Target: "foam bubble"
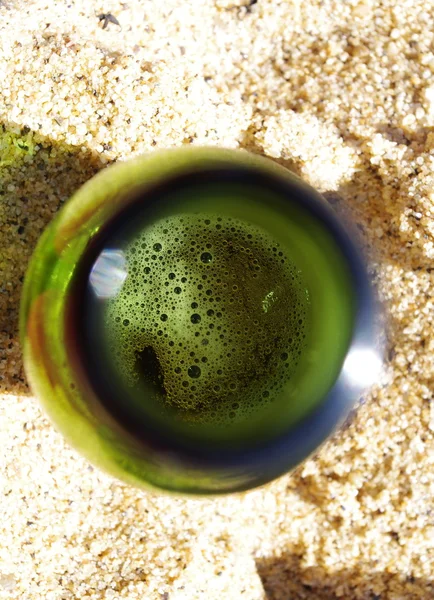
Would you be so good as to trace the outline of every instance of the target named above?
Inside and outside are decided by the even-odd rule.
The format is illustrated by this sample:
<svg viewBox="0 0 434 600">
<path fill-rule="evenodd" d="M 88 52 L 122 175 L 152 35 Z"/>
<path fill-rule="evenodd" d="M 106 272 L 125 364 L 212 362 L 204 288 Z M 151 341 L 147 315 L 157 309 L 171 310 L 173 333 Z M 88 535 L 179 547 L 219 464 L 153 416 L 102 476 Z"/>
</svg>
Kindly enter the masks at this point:
<svg viewBox="0 0 434 600">
<path fill-rule="evenodd" d="M 158 389 L 165 405 L 175 408 L 182 419 L 195 422 L 232 423 L 245 418 L 254 411 L 275 399 L 283 385 L 293 374 L 305 344 L 308 302 L 300 272 L 285 253 L 284 249 L 265 231 L 254 225 L 234 219 L 210 215 L 185 214 L 166 218 L 146 227 L 124 250 L 128 267 L 128 275 L 118 296 L 107 300 L 105 317 L 109 341 L 117 368 L 127 384 L 133 387 L 145 384 Z M 150 355 L 154 363 L 153 370 L 149 365 Z"/>
</svg>

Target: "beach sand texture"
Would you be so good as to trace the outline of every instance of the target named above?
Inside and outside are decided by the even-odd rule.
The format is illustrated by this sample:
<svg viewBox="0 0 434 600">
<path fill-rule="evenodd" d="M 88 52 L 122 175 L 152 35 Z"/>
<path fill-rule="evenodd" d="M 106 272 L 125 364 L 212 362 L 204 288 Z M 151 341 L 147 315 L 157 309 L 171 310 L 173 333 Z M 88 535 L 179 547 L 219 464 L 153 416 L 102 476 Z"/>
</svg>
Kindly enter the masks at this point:
<svg viewBox="0 0 434 600">
<path fill-rule="evenodd" d="M 2 0 L 0 12 L 0 599 L 39 600 L 301 600 L 405 600 L 434 598 L 434 319 L 434 0 L 125 0 Z M 97 471 L 71 449 L 49 423 L 26 386 L 20 355 L 17 321 L 21 284 L 28 259 L 43 229 L 62 203 L 83 183 L 108 163 L 160 148 L 185 144 L 242 148 L 267 156 L 295 171 L 324 193 L 342 218 L 354 220 L 369 260 L 371 273 L 388 314 L 386 378 L 368 397 L 351 424 L 297 471 L 261 489 L 237 496 L 200 500 L 151 495 L 125 486 Z"/>
</svg>

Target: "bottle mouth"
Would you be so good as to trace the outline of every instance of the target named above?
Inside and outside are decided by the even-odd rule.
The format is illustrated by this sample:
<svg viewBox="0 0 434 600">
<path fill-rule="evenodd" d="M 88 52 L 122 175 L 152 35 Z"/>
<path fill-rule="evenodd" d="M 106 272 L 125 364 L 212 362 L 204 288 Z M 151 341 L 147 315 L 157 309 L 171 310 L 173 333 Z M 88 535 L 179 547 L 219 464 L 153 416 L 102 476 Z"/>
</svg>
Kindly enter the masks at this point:
<svg viewBox="0 0 434 600">
<path fill-rule="evenodd" d="M 71 304 L 68 311 L 73 329 L 77 332 L 78 357 L 89 386 L 101 401 L 100 415 L 107 411 L 134 445 L 147 451 L 151 448 L 157 461 L 174 460 L 186 470 L 245 473 L 250 482 L 246 485 L 234 483 L 235 489 L 242 489 L 268 481 L 297 465 L 317 448 L 347 416 L 366 387 L 375 380 L 382 363 L 375 326 L 376 306 L 363 258 L 351 236 L 321 195 L 296 177 L 253 167 L 220 162 L 213 167 L 192 168 L 148 185 L 131 185 L 120 207 L 91 239 L 75 271 Z M 276 417 L 285 405 L 280 405 L 277 412 L 262 424 L 263 436 L 258 423 L 252 440 L 248 419 L 237 440 L 236 429 L 233 438 L 214 439 L 167 428 L 157 420 L 135 421 L 118 400 L 120 389 L 110 384 L 97 363 L 98 356 L 80 325 L 85 308 L 83 303 L 90 280 L 104 299 L 116 296 L 127 278 L 127 269 L 123 252 L 116 247 L 108 255 L 106 249 L 121 227 L 135 222 L 139 211 L 144 218 L 154 219 L 173 213 L 173 192 L 207 189 L 212 185 L 225 189 L 229 186 L 251 190 L 274 203 L 272 212 L 261 200 L 264 212 L 248 213 L 247 204 L 230 201 L 224 208 L 234 220 L 246 216 L 265 228 L 278 228 L 279 236 L 285 236 L 285 225 L 278 223 L 279 217 L 267 223 L 268 214 L 285 214 L 300 234 L 299 246 L 292 240 L 303 266 L 301 272 L 312 271 L 308 284 L 313 307 L 310 340 L 312 352 L 307 352 L 304 369 L 290 391 L 295 402 L 299 399 L 305 410 L 292 420 Z M 144 346 L 141 358 L 144 370 L 148 369 L 157 377 L 153 364 L 161 368 L 154 346 Z M 327 353 L 333 353 L 335 347 L 340 347 L 333 367 L 326 368 Z M 326 274 L 321 269 L 330 269 L 329 278 L 337 280 L 329 289 L 320 282 Z M 346 315 L 340 315 L 333 301 L 340 297 L 340 304 Z M 192 214 L 198 209 L 191 205 Z M 107 278 L 107 268 L 112 275 Z"/>
</svg>

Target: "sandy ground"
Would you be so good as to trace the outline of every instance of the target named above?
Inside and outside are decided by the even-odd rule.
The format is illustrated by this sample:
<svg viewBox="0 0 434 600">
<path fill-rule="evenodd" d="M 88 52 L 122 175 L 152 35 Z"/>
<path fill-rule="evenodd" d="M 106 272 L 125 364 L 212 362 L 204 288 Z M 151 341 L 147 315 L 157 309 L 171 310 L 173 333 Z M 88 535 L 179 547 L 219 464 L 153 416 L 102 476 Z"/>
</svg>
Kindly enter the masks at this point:
<svg viewBox="0 0 434 600">
<path fill-rule="evenodd" d="M 0 598 L 27 600 L 147 599 L 166 600 L 293 600 L 401 600 L 434 598 L 434 428 L 433 301 L 434 279 L 434 0 L 164 0 L 91 0 L 5 0 L 0 3 L 0 393 Z M 374 389 L 354 421 L 299 470 L 257 491 L 216 500 L 175 499 L 150 495 L 125 486 L 100 473 L 68 447 L 44 417 L 25 384 L 17 335 L 17 315 L 21 283 L 27 260 L 45 224 L 74 190 L 105 164 L 156 148 L 186 144 L 241 147 L 273 158 L 301 175 L 323 192 L 343 218 L 354 218 L 370 261 L 372 275 L 388 313 L 388 382 Z M 114 14 L 115 22 L 99 15 Z"/>
</svg>

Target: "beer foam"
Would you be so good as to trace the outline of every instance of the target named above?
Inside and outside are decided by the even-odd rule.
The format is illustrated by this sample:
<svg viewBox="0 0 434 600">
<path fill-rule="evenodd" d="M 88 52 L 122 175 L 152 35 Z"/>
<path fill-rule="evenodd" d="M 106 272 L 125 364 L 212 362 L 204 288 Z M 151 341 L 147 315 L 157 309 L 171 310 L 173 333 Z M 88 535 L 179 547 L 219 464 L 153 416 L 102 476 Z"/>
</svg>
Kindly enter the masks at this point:
<svg viewBox="0 0 434 600">
<path fill-rule="evenodd" d="M 128 386 L 135 387 L 143 380 L 157 390 L 165 406 L 175 409 L 182 420 L 222 424 L 242 419 L 274 399 L 296 368 L 306 342 L 306 323 L 309 300 L 300 273 L 282 248 L 266 231 L 255 225 L 233 218 L 204 214 L 185 214 L 164 218 L 144 228 L 124 249 L 128 270 L 124 284 L 117 296 L 107 301 L 105 322 L 110 348 L 117 369 Z"/>
</svg>

